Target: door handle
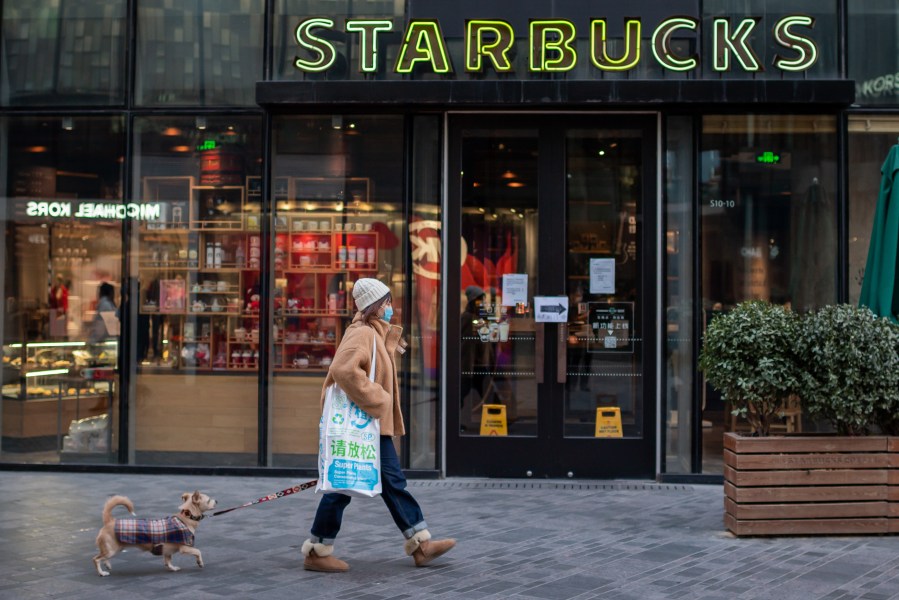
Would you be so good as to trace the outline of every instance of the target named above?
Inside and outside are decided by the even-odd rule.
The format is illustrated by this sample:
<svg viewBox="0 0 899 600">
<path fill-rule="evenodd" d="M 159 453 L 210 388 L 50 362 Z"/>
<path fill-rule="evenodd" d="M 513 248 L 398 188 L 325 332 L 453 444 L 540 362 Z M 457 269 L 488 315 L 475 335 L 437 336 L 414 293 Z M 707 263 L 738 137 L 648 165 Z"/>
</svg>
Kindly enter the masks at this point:
<svg viewBox="0 0 899 600">
<path fill-rule="evenodd" d="M 566 383 L 567 377 L 567 349 L 568 327 L 568 323 L 560 323 L 558 327 L 557 354 L 557 383 Z"/>
<path fill-rule="evenodd" d="M 545 326 L 543 322 L 535 323 L 535 359 L 536 381 L 539 384 L 544 383 L 544 358 Z"/>
</svg>

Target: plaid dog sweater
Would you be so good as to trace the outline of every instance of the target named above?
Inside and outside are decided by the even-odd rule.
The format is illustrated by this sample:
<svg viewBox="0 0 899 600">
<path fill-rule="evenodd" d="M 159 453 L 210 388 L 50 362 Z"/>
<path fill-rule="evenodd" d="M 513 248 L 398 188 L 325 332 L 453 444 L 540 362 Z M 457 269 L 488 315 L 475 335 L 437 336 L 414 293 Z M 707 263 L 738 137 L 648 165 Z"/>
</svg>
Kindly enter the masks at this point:
<svg viewBox="0 0 899 600">
<path fill-rule="evenodd" d="M 193 546 L 194 542 L 194 535 L 186 525 L 179 519 L 175 517 L 169 517 L 164 519 L 152 519 L 123 518 L 115 520 L 115 534 L 118 541 L 125 544 L 143 544 L 148 543 L 153 544 L 172 543 Z"/>
</svg>

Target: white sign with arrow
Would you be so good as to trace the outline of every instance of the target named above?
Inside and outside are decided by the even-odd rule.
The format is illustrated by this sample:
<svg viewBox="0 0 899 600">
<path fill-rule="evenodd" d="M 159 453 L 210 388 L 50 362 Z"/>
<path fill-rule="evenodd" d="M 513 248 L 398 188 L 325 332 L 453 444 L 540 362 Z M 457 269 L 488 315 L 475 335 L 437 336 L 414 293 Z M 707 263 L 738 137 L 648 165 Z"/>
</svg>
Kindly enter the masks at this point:
<svg viewBox="0 0 899 600">
<path fill-rule="evenodd" d="M 534 296 L 534 313 L 536 322 L 568 323 L 568 310 L 569 300 L 567 296 Z"/>
</svg>

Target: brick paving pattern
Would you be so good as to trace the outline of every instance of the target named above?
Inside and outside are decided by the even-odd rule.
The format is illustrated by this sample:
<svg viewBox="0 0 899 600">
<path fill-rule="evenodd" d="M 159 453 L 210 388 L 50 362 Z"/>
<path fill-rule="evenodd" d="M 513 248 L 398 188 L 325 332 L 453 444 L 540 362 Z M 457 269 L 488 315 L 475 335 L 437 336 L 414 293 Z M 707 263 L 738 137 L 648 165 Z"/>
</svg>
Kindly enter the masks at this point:
<svg viewBox="0 0 899 600">
<path fill-rule="evenodd" d="M 460 479 L 409 482 L 436 537 L 457 537 L 458 547 L 426 568 L 415 568 L 402 549 L 402 540 L 381 500 L 352 500 L 335 552 L 352 566 L 350 573 L 331 575 L 304 572 L 299 548 L 310 526 L 317 500 L 311 490 L 202 521 L 195 545 L 202 550 L 206 567 L 200 570 L 190 556 L 176 555 L 177 574 L 164 570 L 161 557 L 131 549 L 112 558 L 112 575 L 99 578 L 91 562 L 103 501 L 117 492 L 131 497 L 139 517 L 158 518 L 175 513 L 182 492 L 199 489 L 217 498 L 220 508 L 232 507 L 301 482 L 301 478 L 24 472 L 0 471 L 0 599 L 239 598 L 294 599 L 308 597 L 365 600 L 418 598 L 573 599 L 849 599 L 882 600 L 899 597 L 899 537 L 804 537 L 736 539 L 723 531 L 723 501 L 721 485 L 671 485 L 629 481 L 587 481 L 581 482 Z M 127 513 L 119 507 L 113 514 L 124 517 Z"/>
</svg>

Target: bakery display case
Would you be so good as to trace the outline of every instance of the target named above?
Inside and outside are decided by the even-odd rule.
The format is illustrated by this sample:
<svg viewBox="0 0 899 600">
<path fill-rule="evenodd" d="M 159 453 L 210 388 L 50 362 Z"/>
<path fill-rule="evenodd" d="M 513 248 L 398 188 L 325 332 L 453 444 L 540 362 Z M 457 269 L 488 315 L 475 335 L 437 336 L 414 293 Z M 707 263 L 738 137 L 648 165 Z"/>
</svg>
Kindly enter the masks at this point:
<svg viewBox="0 0 899 600">
<path fill-rule="evenodd" d="M 139 233 L 140 314 L 162 330 L 162 348 L 142 361 L 141 368 L 236 372 L 256 371 L 259 363 L 259 327 L 262 239 L 260 228 L 262 190 L 260 177 L 245 177 L 245 186 L 201 185 L 188 178 L 174 177 L 168 182 L 156 176 L 144 182 L 145 193 L 179 194 L 190 199 L 186 229 L 180 221 L 144 222 Z M 322 372 L 329 366 L 342 333 L 354 313 L 347 287 L 358 277 L 377 275 L 379 256 L 379 234 L 367 212 L 343 208 L 368 203 L 371 185 L 367 178 L 277 178 L 273 181 L 273 193 L 278 210 L 274 218 L 273 263 L 275 285 L 273 334 L 275 371 L 291 372 Z"/>
<path fill-rule="evenodd" d="M 3 346 L 2 425 L 5 448 L 15 450 L 21 447 L 66 450 L 65 432 L 77 421 L 80 427 L 94 426 L 93 418 L 108 415 L 111 410 L 116 378 L 117 341 L 109 341 L 93 345 L 80 341 L 50 342 L 14 343 Z M 106 427 L 102 440 L 79 446 L 70 441 L 68 449 L 83 452 L 106 452 L 110 446 Z"/>
</svg>

